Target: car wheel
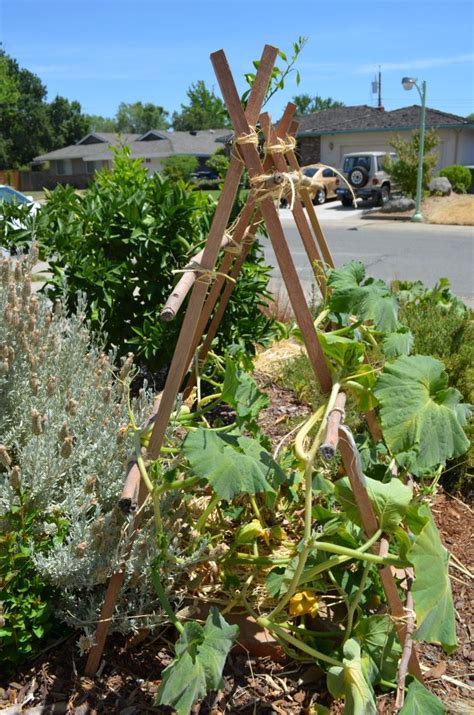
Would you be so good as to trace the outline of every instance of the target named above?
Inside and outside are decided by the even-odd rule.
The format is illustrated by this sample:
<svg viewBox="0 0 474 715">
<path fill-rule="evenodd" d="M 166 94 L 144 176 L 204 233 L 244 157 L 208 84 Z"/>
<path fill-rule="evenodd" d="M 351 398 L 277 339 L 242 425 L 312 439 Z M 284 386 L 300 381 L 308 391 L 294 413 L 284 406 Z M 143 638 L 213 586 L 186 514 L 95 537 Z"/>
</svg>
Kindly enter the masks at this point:
<svg viewBox="0 0 474 715">
<path fill-rule="evenodd" d="M 316 205 L 321 205 L 325 203 L 326 199 L 326 194 L 325 190 L 321 189 L 319 190 L 318 190 L 313 199 L 313 204 Z"/>
<path fill-rule="evenodd" d="M 356 166 L 349 172 L 348 179 L 349 183 L 356 188 L 360 188 L 366 185 L 368 181 L 369 177 L 367 170 L 361 166 Z"/>
<path fill-rule="evenodd" d="M 382 186 L 379 197 L 379 202 L 378 202 L 380 206 L 383 206 L 389 201 L 390 197 L 390 191 L 388 186 Z"/>
<path fill-rule="evenodd" d="M 354 205 L 352 198 L 347 198 L 347 197 L 341 199 L 342 206 L 347 207 L 353 207 Z"/>
</svg>

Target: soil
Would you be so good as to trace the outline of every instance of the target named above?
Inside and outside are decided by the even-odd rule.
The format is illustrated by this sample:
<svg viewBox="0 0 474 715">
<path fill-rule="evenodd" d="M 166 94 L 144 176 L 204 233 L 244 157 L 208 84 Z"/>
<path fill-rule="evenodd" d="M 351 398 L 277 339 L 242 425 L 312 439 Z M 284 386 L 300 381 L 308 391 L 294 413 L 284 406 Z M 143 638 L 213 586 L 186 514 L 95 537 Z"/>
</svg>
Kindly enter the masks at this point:
<svg viewBox="0 0 474 715">
<path fill-rule="evenodd" d="M 76 644 L 77 635 L 73 634 L 49 645 L 37 658 L 21 667 L 15 675 L 6 681 L 0 675 L 0 711 L 6 715 L 28 714 L 70 713 L 76 715 L 158 713 L 171 715 L 173 711 L 168 708 L 154 706 L 154 697 L 160 682 L 160 672 L 171 662 L 172 630 L 167 630 L 156 636 L 132 643 L 115 636 L 109 639 L 97 677 L 93 680 L 82 677 L 86 657 L 80 657 Z M 448 657 L 438 647 L 421 645 L 417 649 L 428 687 L 442 699 L 452 714 L 473 712 L 468 704 L 474 692 L 473 662 L 474 658 L 474 601 L 472 597 L 472 580 L 466 572 L 474 573 L 474 554 L 471 546 L 474 523 L 473 507 L 454 496 L 440 491 L 433 499 L 432 508 L 444 543 L 453 555 L 450 569 L 459 643 L 458 649 Z M 331 715 L 342 713 L 343 707 L 340 702 L 332 702 L 326 690 L 324 676 L 317 667 L 299 663 L 280 656 L 256 657 L 247 653 L 231 652 L 224 673 L 224 688 L 211 694 L 192 711 L 194 715 L 254 714 L 309 715 L 317 704 L 330 708 Z M 256 377 L 270 396 L 270 407 L 261 413 L 262 424 L 276 446 L 291 427 L 291 421 L 305 416 L 309 409 L 297 403 L 291 391 L 280 387 L 261 374 Z M 378 714 L 395 713 L 393 696 L 381 695 L 377 702 Z"/>
</svg>

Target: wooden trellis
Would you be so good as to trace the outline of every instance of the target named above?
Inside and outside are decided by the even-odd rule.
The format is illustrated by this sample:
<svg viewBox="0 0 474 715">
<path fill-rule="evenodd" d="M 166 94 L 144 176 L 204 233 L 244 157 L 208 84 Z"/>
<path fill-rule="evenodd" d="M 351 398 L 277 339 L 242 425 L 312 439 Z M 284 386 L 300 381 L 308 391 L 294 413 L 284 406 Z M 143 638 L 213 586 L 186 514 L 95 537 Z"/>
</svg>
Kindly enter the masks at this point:
<svg viewBox="0 0 474 715">
<path fill-rule="evenodd" d="M 298 231 L 319 287 L 325 291 L 325 269 L 333 267 L 334 263 L 308 192 L 302 180 L 294 150 L 297 125 L 293 118 L 296 107 L 289 103 L 276 129 L 267 113 L 260 113 L 278 51 L 275 47 L 265 46 L 245 111 L 242 106 L 225 54 L 221 49 L 210 56 L 234 130 L 234 142 L 230 163 L 205 247 L 185 269 L 160 315 L 167 321 L 174 318 L 187 295 L 191 292 L 164 390 L 155 403 L 152 432 L 146 457 L 155 461 L 159 456 L 170 417 L 180 392 L 187 396 L 194 385 L 195 373 L 191 369 L 196 358 L 203 363 L 219 326 L 245 258 L 261 222 L 265 223 L 294 314 L 302 335 L 309 359 L 323 394 L 331 391 L 332 381 L 313 323 L 313 319 L 286 240 L 274 199 L 282 190 L 297 197 L 292 203 L 292 211 Z M 330 457 L 338 447 L 359 509 L 367 538 L 373 536 L 379 529 L 378 521 L 368 496 L 357 450 L 351 435 L 340 422 L 346 395 L 340 394 L 335 408 L 330 415 L 324 448 L 326 457 Z M 85 671 L 88 676 L 94 676 L 100 663 L 110 623 L 125 574 L 123 570 L 114 574 L 109 582 L 95 637 L 95 644 L 89 653 Z M 406 614 L 391 567 L 380 569 L 380 577 L 401 643 L 406 639 Z M 133 512 L 143 504 L 147 492 L 136 463 L 131 463 L 119 505 L 126 511 Z M 248 170 L 252 189 L 235 225 L 229 230 L 228 224 L 244 167 Z M 373 412 L 367 412 L 366 419 L 373 437 L 379 441 L 382 433 Z M 408 670 L 420 680 L 422 676 L 416 654 L 413 649 Z M 263 162 L 258 147 L 257 122 L 265 138 Z M 373 551 L 386 556 L 388 542 L 383 537 Z M 224 255 L 217 269 L 216 264 L 221 248 Z M 137 517 L 133 526 L 139 527 Z"/>
</svg>

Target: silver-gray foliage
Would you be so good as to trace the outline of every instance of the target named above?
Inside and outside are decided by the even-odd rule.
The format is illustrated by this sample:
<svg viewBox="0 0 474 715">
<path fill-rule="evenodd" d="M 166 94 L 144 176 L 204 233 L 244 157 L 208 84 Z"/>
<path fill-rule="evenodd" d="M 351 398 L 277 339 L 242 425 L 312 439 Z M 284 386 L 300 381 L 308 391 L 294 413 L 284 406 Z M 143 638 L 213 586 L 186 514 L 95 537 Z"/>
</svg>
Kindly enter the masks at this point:
<svg viewBox="0 0 474 715">
<path fill-rule="evenodd" d="M 126 393 L 113 368 L 113 356 L 104 354 L 98 342 L 92 339 L 85 318 L 85 304 L 81 302 L 75 315 L 64 315 L 60 302 L 53 307 L 44 296 L 32 294 L 30 273 L 33 257 L 1 261 L 0 315 L 0 531 L 6 528 L 6 514 L 21 502 L 24 508 L 42 515 L 35 528 L 51 537 L 51 548 L 45 553 L 32 553 L 36 567 L 45 579 L 61 592 L 58 615 L 74 627 L 82 626 L 88 635 L 94 631 L 108 579 L 115 569 L 125 566 L 126 576 L 112 629 L 126 632 L 163 620 L 148 575 L 151 560 L 157 555 L 151 515 L 146 510 L 138 537 L 133 543 L 129 560 L 125 563 L 124 555 L 130 544 L 131 523 L 116 506 L 123 484 L 126 465 L 132 449 Z M 150 395 L 143 391 L 132 407 L 138 423 L 143 422 L 150 411 Z M 65 537 L 53 539 L 61 523 Z"/>
</svg>

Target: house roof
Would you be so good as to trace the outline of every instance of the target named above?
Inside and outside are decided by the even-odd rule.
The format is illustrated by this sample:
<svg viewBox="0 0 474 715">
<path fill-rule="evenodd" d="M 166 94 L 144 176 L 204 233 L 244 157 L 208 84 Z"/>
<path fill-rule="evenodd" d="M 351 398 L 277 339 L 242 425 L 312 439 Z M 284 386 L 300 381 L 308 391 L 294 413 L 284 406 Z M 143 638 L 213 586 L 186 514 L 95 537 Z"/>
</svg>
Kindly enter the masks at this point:
<svg viewBox="0 0 474 715">
<path fill-rule="evenodd" d="M 418 104 L 390 111 L 365 105 L 356 106 L 340 107 L 324 110 L 300 117 L 300 124 L 297 135 L 298 137 L 311 136 L 323 134 L 342 133 L 357 131 L 388 131 L 411 130 L 419 128 L 421 108 Z M 463 127 L 474 128 L 474 124 L 465 118 L 426 107 L 425 124 L 427 128 L 459 128 Z"/>
<path fill-rule="evenodd" d="M 111 148 L 122 144 L 130 146 L 132 158 L 165 158 L 171 155 L 184 154 L 192 154 L 198 156 L 210 156 L 218 147 L 216 143 L 217 139 L 228 134 L 229 129 L 210 129 L 190 132 L 155 130 L 151 130 L 142 135 L 136 134 L 119 134 L 96 132 L 90 133 L 81 139 L 78 143 L 35 157 L 34 162 L 53 160 L 72 159 L 81 159 L 85 161 L 109 160 L 113 157 Z"/>
</svg>

